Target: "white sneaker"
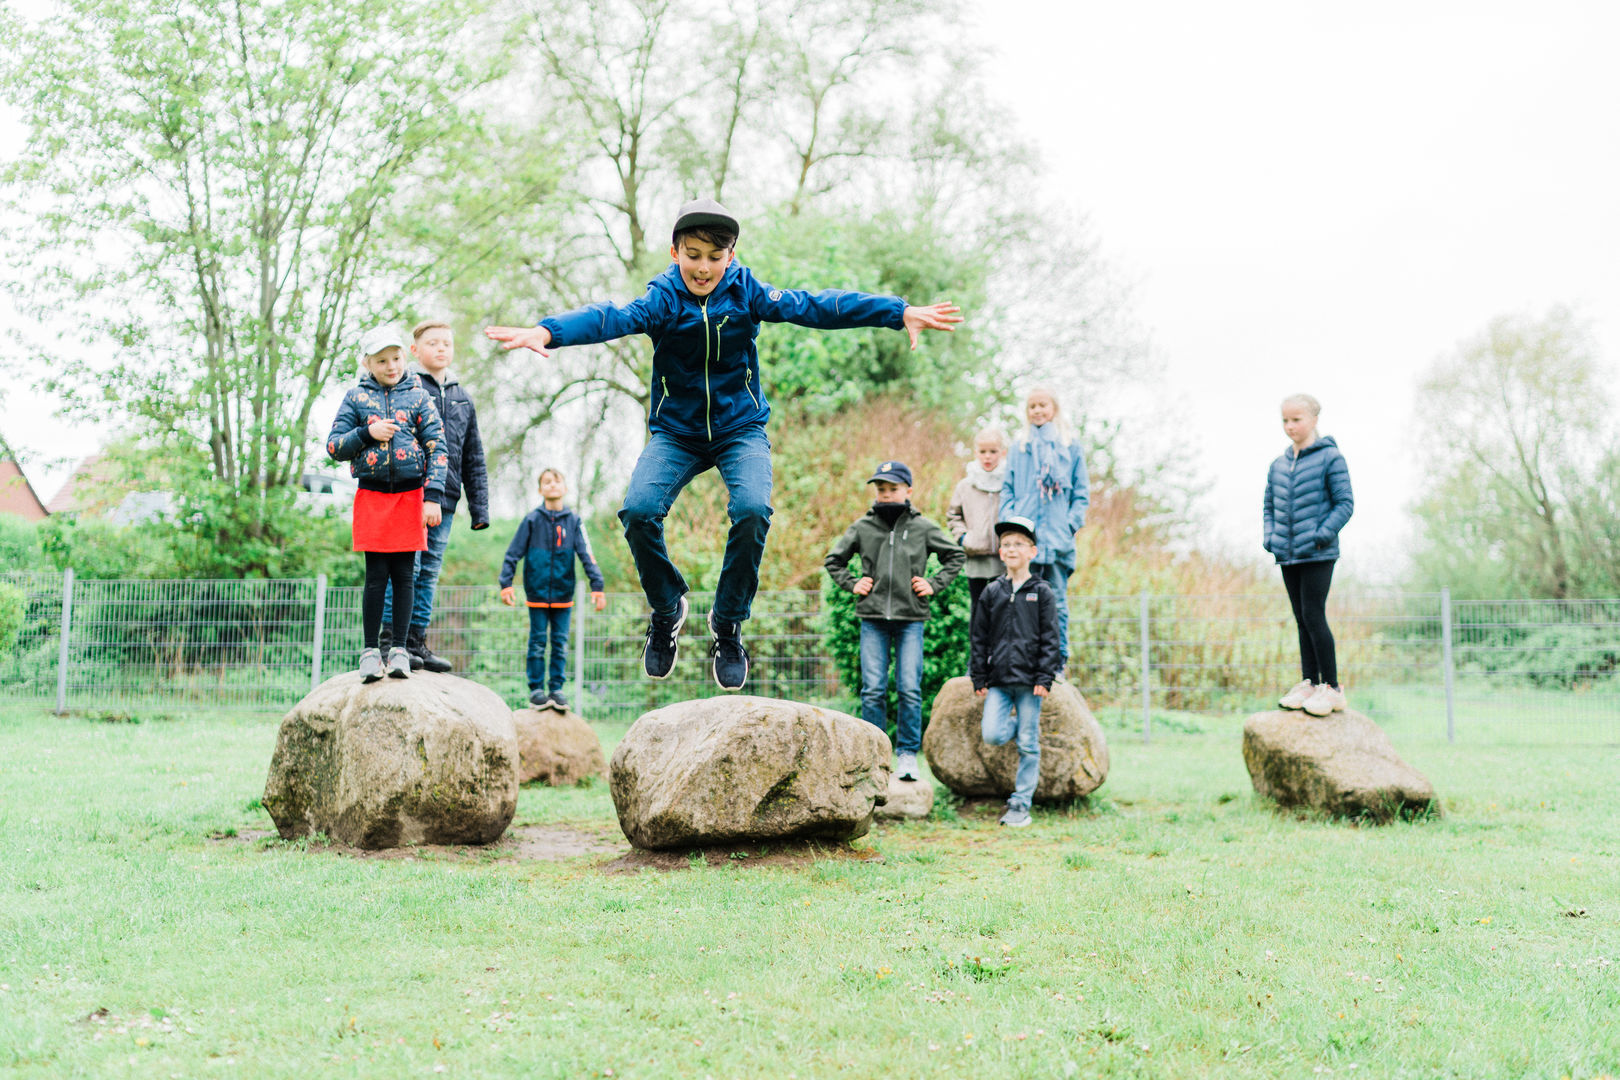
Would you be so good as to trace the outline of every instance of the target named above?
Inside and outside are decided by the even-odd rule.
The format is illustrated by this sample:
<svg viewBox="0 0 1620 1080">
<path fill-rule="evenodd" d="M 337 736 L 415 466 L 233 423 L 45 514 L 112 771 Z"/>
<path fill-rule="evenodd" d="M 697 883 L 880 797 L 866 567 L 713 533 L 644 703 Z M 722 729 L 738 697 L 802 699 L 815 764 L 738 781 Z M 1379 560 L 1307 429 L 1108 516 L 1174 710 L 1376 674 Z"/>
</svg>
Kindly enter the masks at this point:
<svg viewBox="0 0 1620 1080">
<path fill-rule="evenodd" d="M 1342 691 L 1327 684 L 1323 684 L 1314 688 L 1312 693 L 1302 706 L 1305 712 L 1315 717 L 1325 717 L 1336 711 L 1342 711 L 1347 703 Z"/>
<path fill-rule="evenodd" d="M 917 755 L 913 753 L 900 753 L 897 757 L 897 763 L 896 774 L 897 778 L 903 781 L 916 781 L 918 777 Z"/>
<path fill-rule="evenodd" d="M 411 673 L 410 656 L 409 652 L 403 647 L 396 646 L 390 649 L 387 659 L 387 675 L 392 678 L 401 679 L 409 678 Z"/>
<path fill-rule="evenodd" d="M 1308 680 L 1302 680 L 1279 699 L 1279 706 L 1284 709 L 1295 710 L 1302 709 L 1307 701 L 1315 691 L 1315 686 Z"/>
</svg>

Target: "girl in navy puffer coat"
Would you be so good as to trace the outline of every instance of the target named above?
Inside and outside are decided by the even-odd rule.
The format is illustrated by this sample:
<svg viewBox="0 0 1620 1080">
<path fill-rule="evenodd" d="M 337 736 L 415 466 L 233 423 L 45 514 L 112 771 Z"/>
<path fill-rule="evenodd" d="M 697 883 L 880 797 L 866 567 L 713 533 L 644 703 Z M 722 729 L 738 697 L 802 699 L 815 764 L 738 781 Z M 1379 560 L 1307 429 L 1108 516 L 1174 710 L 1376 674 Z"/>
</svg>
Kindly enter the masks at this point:
<svg viewBox="0 0 1620 1080">
<path fill-rule="evenodd" d="M 1337 677 L 1334 640 L 1324 614 L 1335 561 L 1339 555 L 1338 534 L 1353 513 L 1353 497 L 1347 465 L 1333 438 L 1316 436 L 1320 404 L 1310 395 L 1298 394 L 1282 402 L 1283 429 L 1293 444 L 1271 464 L 1264 500 L 1264 545 L 1281 567 L 1298 629 L 1303 679 L 1280 699 L 1280 706 L 1324 716 L 1347 705 Z"/>
</svg>

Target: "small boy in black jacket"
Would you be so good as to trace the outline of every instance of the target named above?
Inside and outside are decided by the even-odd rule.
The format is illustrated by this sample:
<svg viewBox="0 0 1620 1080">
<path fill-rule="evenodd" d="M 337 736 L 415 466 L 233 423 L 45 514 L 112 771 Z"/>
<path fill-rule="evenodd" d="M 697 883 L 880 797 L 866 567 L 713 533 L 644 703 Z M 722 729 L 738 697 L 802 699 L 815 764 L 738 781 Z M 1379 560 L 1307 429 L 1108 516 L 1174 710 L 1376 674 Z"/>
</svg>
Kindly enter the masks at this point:
<svg viewBox="0 0 1620 1080">
<path fill-rule="evenodd" d="M 517 561 L 524 560 L 524 581 L 530 620 L 526 668 L 531 704 L 563 711 L 569 706 L 562 690 L 565 680 L 568 641 L 575 586 L 574 558 L 582 564 L 590 583 L 592 604 L 598 612 L 605 608 L 604 579 L 593 556 L 583 524 L 575 512 L 565 507 L 566 483 L 560 471 L 548 468 L 540 473 L 539 490 L 544 502 L 521 522 L 506 554 L 499 580 L 502 601 L 509 606 L 515 606 L 514 580 Z M 547 655 L 548 629 L 550 640 L 549 663 Z"/>
<path fill-rule="evenodd" d="M 1015 828 L 1030 825 L 1030 808 L 1040 773 L 1039 719 L 1042 701 L 1062 667 L 1059 637 L 1056 595 L 1045 581 L 1030 574 L 1030 565 L 1037 555 L 1034 523 L 1019 516 L 996 523 L 1000 557 L 1008 572 L 986 585 L 972 614 L 970 674 L 975 693 L 985 698 L 981 734 L 986 743 L 998 746 L 1016 738 L 1020 757 L 1013 791 L 999 824 Z"/>
</svg>

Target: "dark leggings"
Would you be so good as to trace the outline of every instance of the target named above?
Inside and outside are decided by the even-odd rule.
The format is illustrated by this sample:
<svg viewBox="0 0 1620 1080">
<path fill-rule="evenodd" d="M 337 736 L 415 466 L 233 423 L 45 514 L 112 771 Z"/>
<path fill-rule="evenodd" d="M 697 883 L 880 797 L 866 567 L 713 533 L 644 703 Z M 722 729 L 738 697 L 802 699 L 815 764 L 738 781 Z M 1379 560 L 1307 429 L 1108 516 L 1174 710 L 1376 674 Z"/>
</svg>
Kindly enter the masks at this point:
<svg viewBox="0 0 1620 1080">
<path fill-rule="evenodd" d="M 407 638 L 411 612 L 416 552 L 365 552 L 366 568 L 362 607 L 364 648 L 378 648 L 386 590 L 391 580 L 393 590 L 392 627 L 394 646 L 403 647 Z"/>
<path fill-rule="evenodd" d="M 1311 683 L 1338 686 L 1334 640 L 1324 614 L 1335 561 L 1329 560 L 1281 566 L 1282 573 L 1298 629 L 1302 677 Z"/>
<path fill-rule="evenodd" d="M 976 609 L 982 592 L 994 578 L 988 578 L 968 577 L 968 583 L 970 594 L 970 625 L 972 614 Z"/>
</svg>

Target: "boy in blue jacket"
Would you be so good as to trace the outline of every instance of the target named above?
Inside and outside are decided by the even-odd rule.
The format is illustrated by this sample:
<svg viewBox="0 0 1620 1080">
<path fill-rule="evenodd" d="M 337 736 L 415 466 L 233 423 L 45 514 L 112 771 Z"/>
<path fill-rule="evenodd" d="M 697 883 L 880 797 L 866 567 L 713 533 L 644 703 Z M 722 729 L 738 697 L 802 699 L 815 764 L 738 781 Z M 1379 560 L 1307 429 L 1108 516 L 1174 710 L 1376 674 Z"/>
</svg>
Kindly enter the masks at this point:
<svg viewBox="0 0 1620 1080">
<path fill-rule="evenodd" d="M 502 601 L 509 606 L 515 606 L 514 578 L 517 561 L 524 560 L 524 583 L 530 622 L 526 669 L 531 704 L 565 711 L 568 702 L 562 691 L 565 679 L 567 647 L 575 587 L 574 561 L 577 556 L 590 582 L 592 603 L 598 612 L 605 608 L 604 582 L 579 515 L 565 507 L 566 483 L 560 471 L 548 468 L 539 475 L 539 490 L 544 503 L 523 519 L 506 553 L 499 580 Z M 547 633 L 551 642 L 549 660 L 547 656 Z"/>
<path fill-rule="evenodd" d="M 646 675 L 659 680 L 670 675 L 688 608 L 687 583 L 670 559 L 664 538 L 664 520 L 682 489 L 708 468 L 717 468 L 728 489 L 731 526 L 709 622 L 714 679 L 723 690 L 740 690 L 747 678 L 748 654 L 741 641 L 741 623 L 749 618 L 772 509 L 771 447 L 765 431 L 770 412 L 761 381 L 756 343 L 761 322 L 788 322 L 821 329 L 884 327 L 907 331 L 914 349 L 921 329 L 952 330 L 962 319 L 954 303 L 914 307 L 899 298 L 836 290 L 818 292 L 772 288 L 734 259 L 739 226 L 735 217 L 717 202 L 703 198 L 682 206 L 672 231 L 671 266 L 650 283 L 644 296 L 621 307 L 602 302 L 542 320 L 535 328 L 488 327 L 485 334 L 510 349 L 524 347 L 548 357 L 550 348 L 598 343 L 638 333 L 648 334 L 654 345 L 647 443 L 635 466 L 620 517 L 652 615 L 643 648 Z"/>
</svg>

